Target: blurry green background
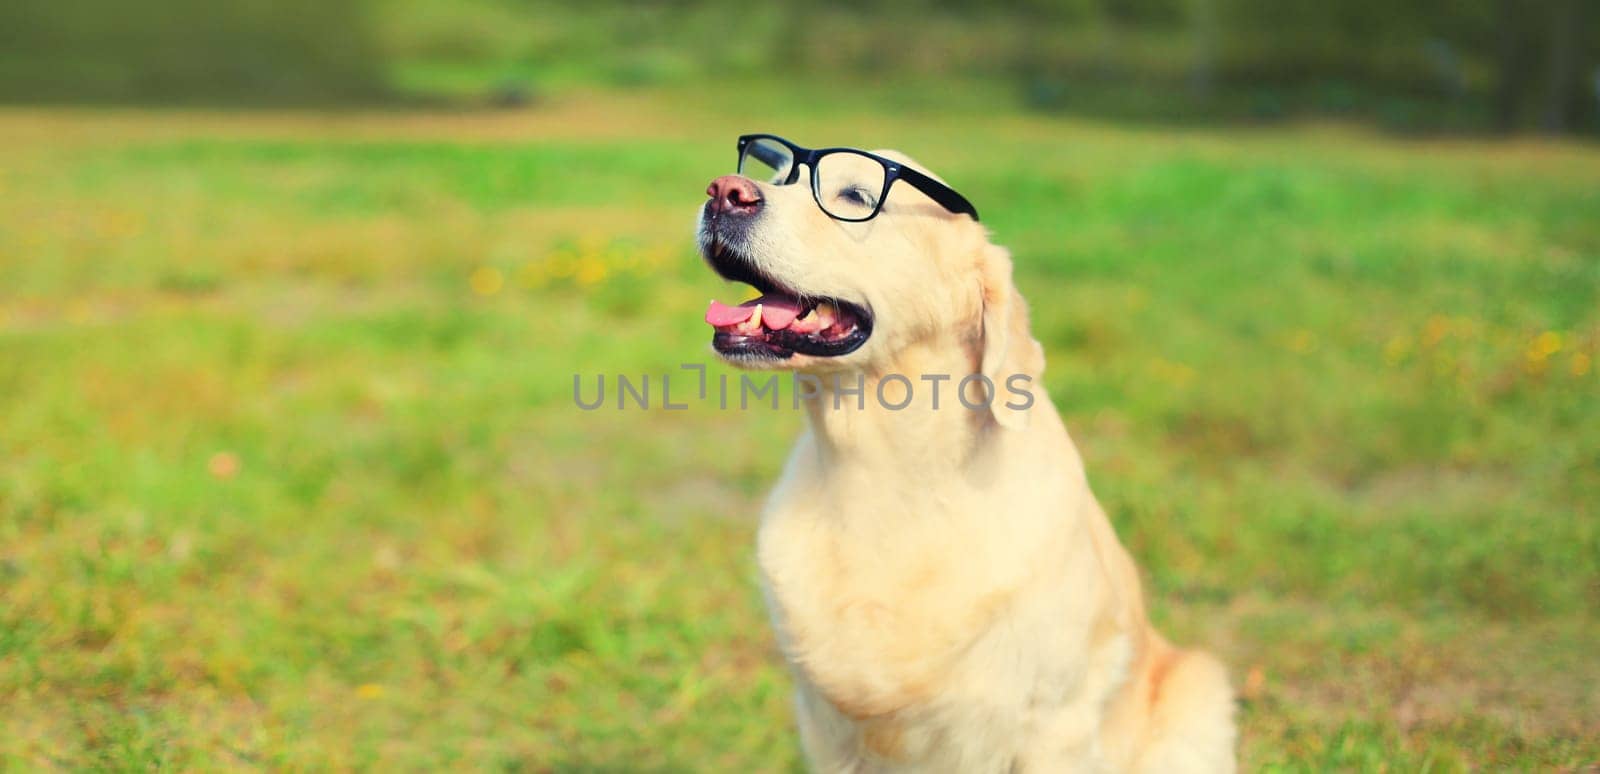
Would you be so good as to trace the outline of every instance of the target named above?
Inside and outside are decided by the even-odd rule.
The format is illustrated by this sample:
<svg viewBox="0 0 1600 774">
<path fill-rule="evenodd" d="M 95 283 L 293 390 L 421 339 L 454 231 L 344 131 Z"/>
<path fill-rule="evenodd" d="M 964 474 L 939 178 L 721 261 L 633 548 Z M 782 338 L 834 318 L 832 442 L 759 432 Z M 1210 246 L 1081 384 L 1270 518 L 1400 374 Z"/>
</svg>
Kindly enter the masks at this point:
<svg viewBox="0 0 1600 774">
<path fill-rule="evenodd" d="M 634 3 L 531 0 L 157 0 L 133 7 L 106 0 L 10 0 L 0 8 L 0 98 L 28 102 L 205 102 L 241 105 L 417 102 L 521 104 L 572 85 L 657 86 L 748 76 L 804 76 L 855 81 L 979 79 L 1028 107 L 1167 121 L 1274 120 L 1301 115 L 1365 116 L 1402 130 L 1600 132 L 1600 8 L 1586 0 L 1005 0 L 971 4 L 940 0 L 864 0 L 822 3 L 658 0 Z"/>
<path fill-rule="evenodd" d="M 0 764 L 23 768 L 497 768 L 536 771 L 781 771 L 798 769 L 785 677 L 754 586 L 753 519 L 800 421 L 792 411 L 577 411 L 572 374 L 659 374 L 708 357 L 705 299 L 740 300 L 693 254 L 691 226 L 707 180 L 730 170 L 737 133 L 774 130 L 802 143 L 897 147 L 921 159 L 976 203 L 999 243 L 1010 246 L 1050 364 L 1044 379 L 1084 452 L 1095 489 L 1145 572 L 1155 618 L 1174 639 L 1222 654 L 1242 691 L 1243 762 L 1251 770 L 1573 769 L 1600 761 L 1600 375 L 1600 150 L 1594 143 L 1600 10 L 1588 3 L 1187 0 L 819 5 L 538 3 L 420 0 L 124 4 L 9 0 L 0 14 L 0 328 Z"/>
</svg>

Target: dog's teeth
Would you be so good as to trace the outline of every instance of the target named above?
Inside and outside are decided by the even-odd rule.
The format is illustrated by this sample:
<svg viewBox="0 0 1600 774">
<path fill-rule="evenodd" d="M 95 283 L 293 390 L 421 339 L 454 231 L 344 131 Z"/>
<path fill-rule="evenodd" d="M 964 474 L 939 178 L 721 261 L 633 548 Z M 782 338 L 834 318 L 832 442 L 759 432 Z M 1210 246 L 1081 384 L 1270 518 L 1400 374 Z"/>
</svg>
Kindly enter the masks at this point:
<svg viewBox="0 0 1600 774">
<path fill-rule="evenodd" d="M 834 321 L 836 312 L 835 308 L 830 303 L 820 303 L 814 311 L 820 326 L 826 328 L 832 325 Z"/>
<path fill-rule="evenodd" d="M 747 334 L 755 334 L 760 332 L 762 328 L 761 322 L 762 312 L 762 305 L 758 304 L 755 308 L 751 316 L 744 321 L 738 324 L 737 329 L 741 332 Z"/>
</svg>

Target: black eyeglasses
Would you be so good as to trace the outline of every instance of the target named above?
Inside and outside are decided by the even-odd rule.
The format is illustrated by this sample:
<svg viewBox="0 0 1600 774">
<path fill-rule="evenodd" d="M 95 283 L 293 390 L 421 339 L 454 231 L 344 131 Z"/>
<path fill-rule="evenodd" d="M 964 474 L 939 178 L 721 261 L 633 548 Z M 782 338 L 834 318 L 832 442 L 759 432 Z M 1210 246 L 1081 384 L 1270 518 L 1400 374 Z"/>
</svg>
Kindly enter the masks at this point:
<svg viewBox="0 0 1600 774">
<path fill-rule="evenodd" d="M 913 186 L 953 213 L 967 214 L 977 221 L 978 213 L 968 200 L 942 183 L 898 162 L 854 148 L 805 149 L 783 138 L 768 134 L 750 134 L 739 137 L 738 174 L 778 185 L 797 183 L 800 165 L 810 167 L 813 196 L 821 209 L 835 219 L 852 222 L 868 221 L 878 215 L 893 183 L 898 179 Z"/>
</svg>

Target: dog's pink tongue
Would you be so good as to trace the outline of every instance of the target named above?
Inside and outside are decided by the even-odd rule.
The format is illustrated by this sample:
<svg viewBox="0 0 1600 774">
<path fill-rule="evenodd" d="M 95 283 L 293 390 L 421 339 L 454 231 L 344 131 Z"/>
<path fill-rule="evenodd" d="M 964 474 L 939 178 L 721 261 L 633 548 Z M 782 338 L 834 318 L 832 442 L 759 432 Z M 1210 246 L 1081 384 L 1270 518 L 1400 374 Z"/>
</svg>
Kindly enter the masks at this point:
<svg viewBox="0 0 1600 774">
<path fill-rule="evenodd" d="M 773 330 L 781 330 L 787 328 L 800 313 L 798 300 L 792 297 L 773 295 L 767 295 L 755 301 L 761 304 L 763 309 L 762 321 L 764 326 Z"/>
<path fill-rule="evenodd" d="M 724 327 L 741 323 L 750 318 L 754 312 L 753 305 L 749 306 L 730 307 L 718 301 L 712 300 L 705 316 L 705 321 L 715 327 Z"/>
<path fill-rule="evenodd" d="M 732 308 L 713 299 L 705 315 L 705 321 L 715 327 L 726 327 L 745 322 L 752 316 L 757 305 L 762 305 L 762 325 L 771 330 L 781 330 L 787 328 L 800 313 L 799 302 L 796 298 L 775 294 L 769 294 Z"/>
</svg>

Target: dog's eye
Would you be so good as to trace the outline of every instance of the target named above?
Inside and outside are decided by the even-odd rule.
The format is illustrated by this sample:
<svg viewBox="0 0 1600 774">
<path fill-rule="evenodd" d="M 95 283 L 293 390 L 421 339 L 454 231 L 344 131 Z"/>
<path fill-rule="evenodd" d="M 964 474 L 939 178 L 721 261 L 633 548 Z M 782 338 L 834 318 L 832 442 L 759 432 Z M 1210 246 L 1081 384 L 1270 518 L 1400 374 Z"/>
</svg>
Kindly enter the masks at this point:
<svg viewBox="0 0 1600 774">
<path fill-rule="evenodd" d="M 857 186 L 850 186 L 840 191 L 839 198 L 849 203 L 866 207 L 873 207 L 875 203 L 873 195 L 864 188 Z"/>
</svg>

